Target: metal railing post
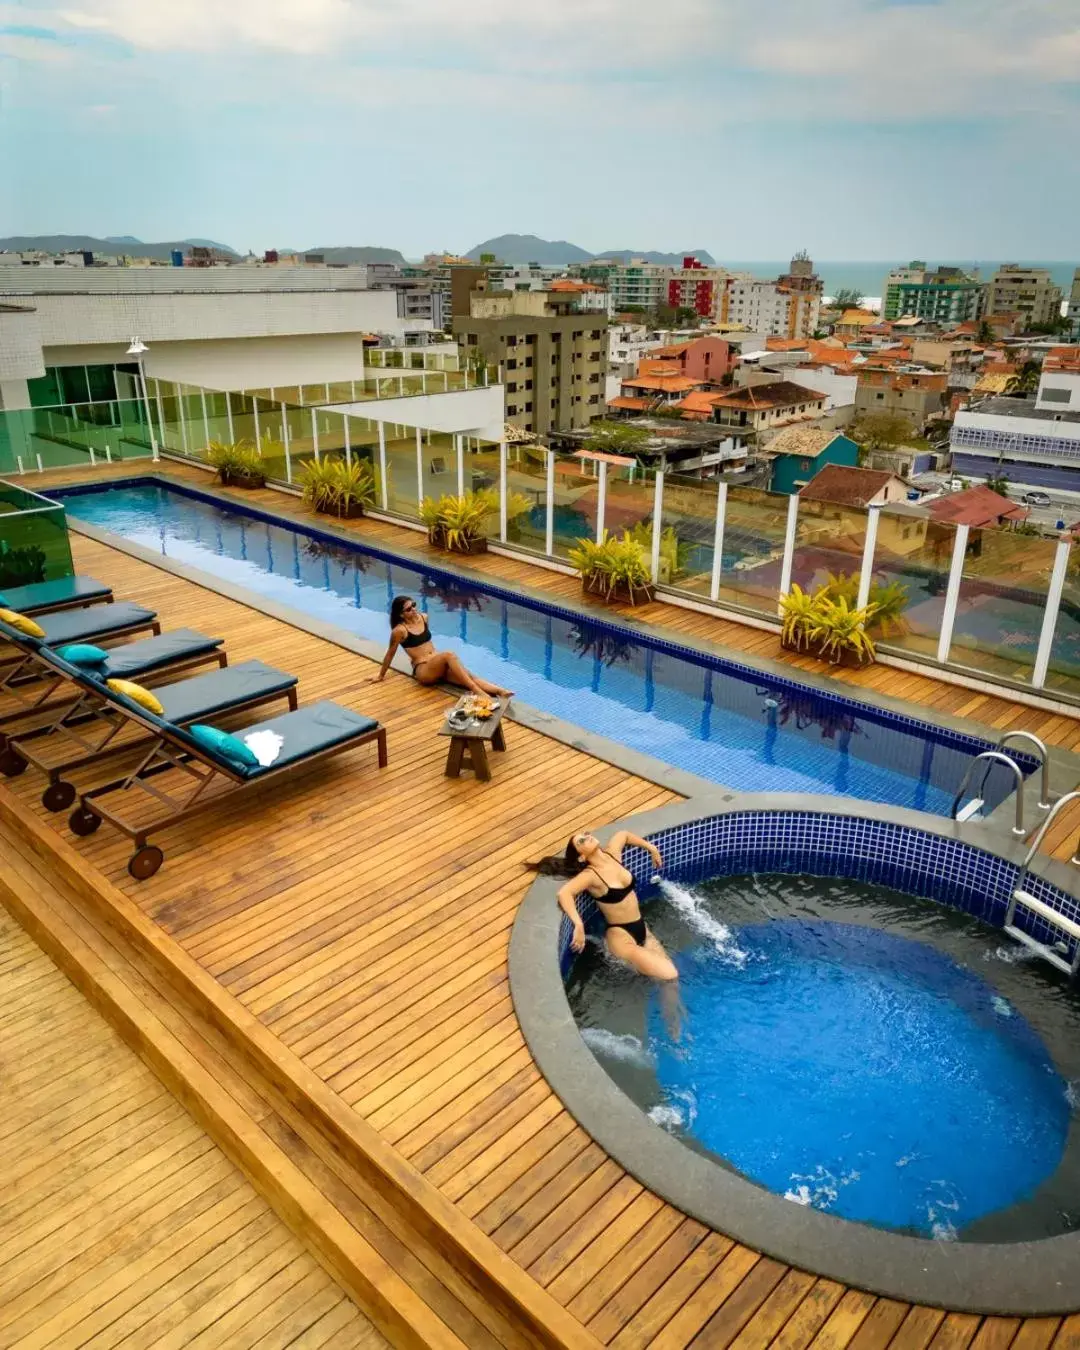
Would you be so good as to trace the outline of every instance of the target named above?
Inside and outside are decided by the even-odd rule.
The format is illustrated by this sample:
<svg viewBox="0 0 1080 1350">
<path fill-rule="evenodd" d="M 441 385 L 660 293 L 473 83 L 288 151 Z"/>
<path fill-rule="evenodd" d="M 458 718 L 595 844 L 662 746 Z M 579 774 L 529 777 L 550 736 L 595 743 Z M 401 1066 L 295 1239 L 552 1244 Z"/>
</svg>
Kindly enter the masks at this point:
<svg viewBox="0 0 1080 1350">
<path fill-rule="evenodd" d="M 235 443 L 235 434 L 230 391 L 226 391 L 225 398 L 226 396 L 227 421 L 229 432 L 230 443 Z M 159 404 L 159 412 L 160 410 L 160 402 Z"/>
<path fill-rule="evenodd" d="M 780 600 L 789 593 L 793 568 L 793 557 L 796 538 L 799 497 L 796 492 L 789 495 L 787 511 L 784 549 L 778 598 L 778 613 Z"/>
<path fill-rule="evenodd" d="M 963 524 L 957 525 L 937 652 L 937 661 L 942 664 L 947 663 L 950 652 L 969 533 L 969 526 Z"/>
<path fill-rule="evenodd" d="M 662 533 L 662 520 L 664 485 L 664 472 L 659 470 L 655 474 L 651 538 L 650 574 L 653 585 L 657 584 L 659 577 L 660 556 Z"/>
<path fill-rule="evenodd" d="M 1031 681 L 1034 688 L 1042 688 L 1045 683 L 1049 667 L 1071 549 L 1071 539 L 1061 537 L 1058 541 L 1045 604 L 1044 616 Z"/>
<path fill-rule="evenodd" d="M 387 459 L 386 452 L 385 424 L 379 421 L 378 426 L 379 456 L 381 492 L 381 504 L 384 511 L 388 508 Z"/>
<path fill-rule="evenodd" d="M 456 461 L 457 485 L 458 496 L 463 496 L 465 491 L 464 482 L 464 454 L 462 442 L 462 436 L 459 432 L 454 438 Z"/>
<path fill-rule="evenodd" d="M 282 435 L 286 469 L 286 480 L 288 484 L 292 484 L 292 473 L 289 430 L 287 420 L 287 407 L 283 401 L 280 406 L 282 415 Z"/>
<path fill-rule="evenodd" d="M 713 546 L 713 562 L 710 583 L 710 600 L 714 602 L 718 600 L 721 579 L 728 485 L 725 481 L 721 480 L 718 485 L 718 491 Z"/>
<path fill-rule="evenodd" d="M 595 534 L 596 542 L 601 543 L 604 537 L 606 508 L 607 476 L 608 464 L 604 461 L 598 461 L 598 484 L 597 507 Z"/>
<path fill-rule="evenodd" d="M 417 427 L 415 435 L 416 457 L 416 472 L 417 504 L 418 510 L 422 507 L 424 494 L 423 489 L 423 442 L 421 429 Z"/>
<path fill-rule="evenodd" d="M 317 412 L 314 406 L 311 410 L 311 421 L 314 457 L 317 464 L 320 460 L 319 439 L 317 417 Z"/>
<path fill-rule="evenodd" d="M 505 543 L 507 539 L 508 514 L 507 509 L 507 469 L 508 449 L 505 440 L 499 443 L 499 479 L 500 525 L 500 542 Z"/>
<path fill-rule="evenodd" d="M 554 488 L 555 452 L 547 448 L 545 452 L 547 456 L 546 473 L 546 510 L 545 533 L 545 554 L 550 557 L 554 555 Z"/>
<path fill-rule="evenodd" d="M 880 514 L 880 506 L 867 507 L 866 528 L 859 585 L 855 608 L 862 609 L 868 604 L 872 581 L 873 567 Z"/>
</svg>

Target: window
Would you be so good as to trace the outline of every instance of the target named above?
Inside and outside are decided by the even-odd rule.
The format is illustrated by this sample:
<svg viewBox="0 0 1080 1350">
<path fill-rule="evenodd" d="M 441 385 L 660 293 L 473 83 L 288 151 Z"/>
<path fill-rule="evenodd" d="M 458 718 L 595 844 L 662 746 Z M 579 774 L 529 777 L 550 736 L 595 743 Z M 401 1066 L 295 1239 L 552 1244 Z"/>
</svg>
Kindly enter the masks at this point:
<svg viewBox="0 0 1080 1350">
<path fill-rule="evenodd" d="M 533 390 L 533 381 L 530 379 L 525 381 L 525 390 Z"/>
<path fill-rule="evenodd" d="M 573 332 L 572 336 L 574 341 L 579 341 L 583 336 L 583 330 L 578 330 Z"/>
<path fill-rule="evenodd" d="M 525 412 L 528 413 L 532 412 L 533 408 L 533 403 L 528 401 L 525 405 Z"/>
<path fill-rule="evenodd" d="M 528 368 L 532 367 L 534 363 L 533 361 L 533 357 L 530 356 L 525 359 L 525 367 Z"/>
<path fill-rule="evenodd" d="M 594 341 L 599 341 L 602 335 L 600 330 L 592 330 L 590 333 L 590 339 Z"/>
<path fill-rule="evenodd" d="M 589 376 L 589 384 L 598 384 L 600 379 L 599 373 L 594 373 Z"/>
<path fill-rule="evenodd" d="M 600 401 L 599 395 L 591 395 L 588 401 L 590 405 L 597 405 Z"/>
<path fill-rule="evenodd" d="M 518 390 L 518 385 L 515 381 L 507 384 L 507 393 L 516 393 Z"/>
<path fill-rule="evenodd" d="M 518 408 L 516 405 L 512 405 L 508 404 L 506 410 L 508 416 L 516 416 L 518 412 Z"/>
<path fill-rule="evenodd" d="M 515 370 L 517 367 L 517 363 L 516 359 L 508 358 L 505 364 L 507 370 Z"/>
<path fill-rule="evenodd" d="M 875 396 L 877 401 L 883 401 L 885 396 L 883 392 L 877 392 Z"/>
<path fill-rule="evenodd" d="M 803 458 L 800 462 L 800 470 L 804 471 L 808 471 L 811 466 L 811 460 Z"/>
<path fill-rule="evenodd" d="M 1043 401 L 1066 404 L 1071 401 L 1071 389 L 1063 387 L 1044 387 L 1040 393 L 1040 397 Z"/>
<path fill-rule="evenodd" d="M 511 347 L 516 346 L 518 340 L 515 335 L 508 335 L 505 340 L 507 347 Z"/>
</svg>

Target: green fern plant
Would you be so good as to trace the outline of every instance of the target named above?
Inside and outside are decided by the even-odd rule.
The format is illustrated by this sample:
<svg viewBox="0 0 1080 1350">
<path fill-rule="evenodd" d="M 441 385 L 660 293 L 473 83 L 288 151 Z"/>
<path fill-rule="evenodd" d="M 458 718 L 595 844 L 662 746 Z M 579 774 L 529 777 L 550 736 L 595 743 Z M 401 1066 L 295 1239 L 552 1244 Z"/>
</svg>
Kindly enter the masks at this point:
<svg viewBox="0 0 1080 1350">
<path fill-rule="evenodd" d="M 872 580 L 869 590 L 868 603 L 874 610 L 873 625 L 881 637 L 905 631 L 907 627 L 900 617 L 909 604 L 909 594 L 907 589 L 899 580 L 884 584 Z M 849 574 L 842 572 L 830 575 L 828 581 L 822 589 L 833 600 L 845 599 L 851 607 L 857 603 L 860 581 L 859 573 Z"/>
<path fill-rule="evenodd" d="M 485 530 L 488 519 L 499 511 L 498 493 L 492 489 L 484 489 L 459 496 L 445 495 L 436 500 L 425 498 L 421 506 L 421 519 L 428 529 L 432 541 L 452 551 L 470 552 L 477 541 L 485 537 Z"/>
<path fill-rule="evenodd" d="M 233 442 L 209 441 L 206 448 L 206 458 L 208 463 L 217 470 L 219 479 L 224 483 L 233 479 L 240 478 L 264 485 L 267 477 L 266 468 L 258 447 L 249 440 L 241 439 Z"/>
<path fill-rule="evenodd" d="M 651 576 L 645 550 L 627 530 L 620 538 L 613 537 L 605 530 L 600 542 L 583 538 L 577 541 L 577 546 L 568 553 L 568 559 L 579 573 L 587 589 L 610 600 L 618 590 L 627 595 L 631 604 L 635 604 L 638 594 L 651 595 Z"/>
</svg>

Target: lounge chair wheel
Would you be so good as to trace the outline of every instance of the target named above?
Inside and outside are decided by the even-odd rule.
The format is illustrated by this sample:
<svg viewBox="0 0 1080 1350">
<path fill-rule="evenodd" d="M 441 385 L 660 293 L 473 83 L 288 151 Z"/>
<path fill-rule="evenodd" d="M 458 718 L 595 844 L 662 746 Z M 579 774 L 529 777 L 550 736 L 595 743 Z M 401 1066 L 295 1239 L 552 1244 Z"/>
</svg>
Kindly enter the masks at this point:
<svg viewBox="0 0 1080 1350">
<path fill-rule="evenodd" d="M 162 864 L 164 855 L 161 849 L 152 845 L 145 845 L 135 851 L 129 861 L 128 870 L 131 876 L 137 880 L 146 880 L 153 876 L 159 869 Z"/>
<path fill-rule="evenodd" d="M 57 812 L 67 809 L 75 799 L 76 791 L 72 784 L 62 781 L 58 781 L 49 785 L 42 794 L 42 803 L 46 809 L 52 812 Z"/>
<path fill-rule="evenodd" d="M 28 761 L 9 744 L 0 754 L 0 772 L 9 777 L 15 777 L 21 775 L 28 766 Z"/>
<path fill-rule="evenodd" d="M 74 834 L 85 837 L 94 833 L 100 827 L 102 818 L 84 806 L 79 806 L 74 810 L 69 818 L 69 827 Z"/>
</svg>

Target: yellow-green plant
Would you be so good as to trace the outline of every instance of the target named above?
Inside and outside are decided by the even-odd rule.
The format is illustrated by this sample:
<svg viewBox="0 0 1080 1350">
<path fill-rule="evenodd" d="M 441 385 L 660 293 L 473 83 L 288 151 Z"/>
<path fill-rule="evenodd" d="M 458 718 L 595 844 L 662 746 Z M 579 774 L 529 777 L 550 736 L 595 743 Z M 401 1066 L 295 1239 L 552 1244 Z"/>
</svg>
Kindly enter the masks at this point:
<svg viewBox="0 0 1080 1350">
<path fill-rule="evenodd" d="M 309 461 L 301 469 L 304 502 L 314 510 L 342 515 L 349 514 L 350 508 L 370 506 L 375 500 L 373 472 L 367 463 L 356 459 L 350 463 L 335 457 L 325 457 L 320 460 Z"/>
<path fill-rule="evenodd" d="M 881 637 L 892 633 L 905 631 L 905 625 L 900 619 L 909 602 L 909 592 L 902 583 L 895 581 L 885 584 L 872 580 L 869 590 L 868 602 L 874 609 L 873 622 Z M 833 599 L 845 598 L 852 607 L 857 602 L 860 580 L 859 573 L 848 574 L 841 572 L 837 574 L 829 573 L 829 580 L 822 589 Z"/>
<path fill-rule="evenodd" d="M 784 644 L 800 650 L 808 645 L 810 631 L 817 617 L 819 592 L 815 594 L 804 591 L 797 583 L 793 583 L 789 592 L 780 598 L 782 626 L 782 640 Z"/>
<path fill-rule="evenodd" d="M 644 548 L 626 530 L 620 538 L 613 537 L 605 530 L 600 542 L 582 538 L 568 556 L 570 562 L 580 574 L 585 584 L 608 599 L 619 589 L 627 593 L 631 604 L 635 604 L 638 591 L 648 595 L 651 581 L 650 571 Z"/>
<path fill-rule="evenodd" d="M 816 611 L 809 630 L 809 641 L 821 657 L 834 663 L 838 663 L 846 652 L 857 657 L 860 663 L 867 663 L 874 660 L 876 653 L 874 643 L 865 630 L 874 613 L 874 607 L 869 604 L 861 608 L 853 607 L 844 597 L 834 600 L 821 591 L 814 596 Z"/>
<path fill-rule="evenodd" d="M 233 476 L 243 477 L 265 483 L 267 476 L 266 468 L 258 447 L 251 440 L 242 439 L 229 443 L 212 440 L 206 446 L 206 458 L 208 463 L 217 470 L 222 481 Z"/>
<path fill-rule="evenodd" d="M 492 488 L 467 493 L 461 496 L 445 495 L 436 500 L 425 498 L 421 507 L 421 519 L 428 528 L 433 540 L 452 551 L 469 551 L 474 542 L 484 537 L 487 519 L 499 510 L 498 494 Z"/>
</svg>

